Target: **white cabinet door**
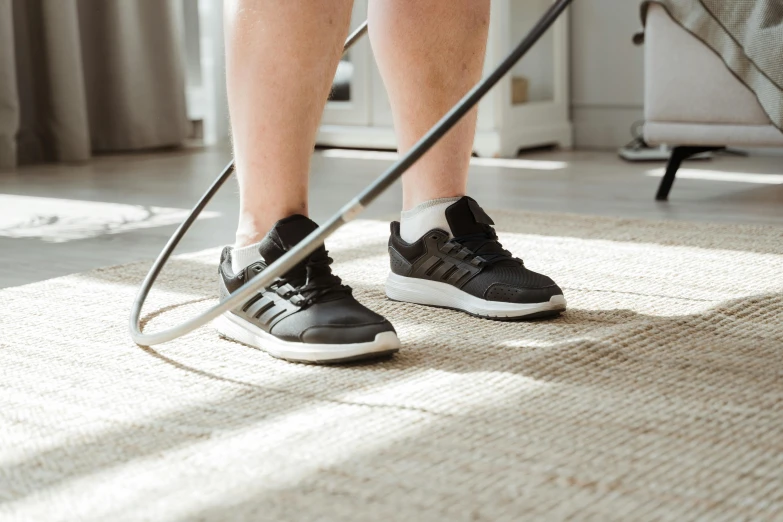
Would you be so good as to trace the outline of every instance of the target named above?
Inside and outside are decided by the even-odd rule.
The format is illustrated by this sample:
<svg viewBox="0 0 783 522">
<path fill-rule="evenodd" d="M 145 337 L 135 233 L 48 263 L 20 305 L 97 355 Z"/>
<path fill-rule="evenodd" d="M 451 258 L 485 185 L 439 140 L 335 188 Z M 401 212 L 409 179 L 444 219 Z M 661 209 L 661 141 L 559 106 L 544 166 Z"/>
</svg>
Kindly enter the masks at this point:
<svg viewBox="0 0 783 522">
<path fill-rule="evenodd" d="M 322 122 L 328 125 L 369 125 L 371 121 L 370 95 L 371 81 L 371 51 L 369 41 L 366 35 L 357 43 L 353 46 L 343 58 L 339 64 L 332 93 L 323 115 Z M 367 19 L 367 0 L 355 1 L 351 25 L 351 32 Z"/>
<path fill-rule="evenodd" d="M 480 103 L 474 149 L 481 156 L 515 157 L 520 149 L 553 144 L 570 148 L 572 140 L 572 129 L 569 117 L 568 19 L 563 15 L 514 69 L 497 84 Z M 366 37 L 350 56 L 353 72 L 350 94 L 345 101 L 330 101 L 318 137 L 318 143 L 325 146 L 387 149 L 396 147 L 391 110 L 384 86 L 370 50 L 369 42 Z M 494 0 L 491 5 L 491 18 L 484 75 L 489 74 L 525 36 L 554 0 Z M 364 19 L 368 0 L 356 0 L 354 27 Z M 512 99 L 514 81 L 521 87 L 527 84 L 527 93 Z"/>
</svg>

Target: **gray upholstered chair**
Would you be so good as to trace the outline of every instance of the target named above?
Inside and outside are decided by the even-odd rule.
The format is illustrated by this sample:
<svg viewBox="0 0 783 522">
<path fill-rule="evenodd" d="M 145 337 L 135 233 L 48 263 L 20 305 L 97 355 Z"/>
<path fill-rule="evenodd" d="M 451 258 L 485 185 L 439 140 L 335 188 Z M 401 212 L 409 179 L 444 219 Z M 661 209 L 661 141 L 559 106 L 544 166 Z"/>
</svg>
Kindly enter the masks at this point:
<svg viewBox="0 0 783 522">
<path fill-rule="evenodd" d="M 656 196 L 656 200 L 666 200 L 682 161 L 697 153 L 728 147 L 783 147 L 783 133 L 774 126 L 753 92 L 735 76 L 716 53 L 673 20 L 661 5 L 651 4 L 647 13 L 645 36 L 645 117 L 644 138 L 647 143 L 653 145 L 667 144 L 674 148 Z"/>
</svg>

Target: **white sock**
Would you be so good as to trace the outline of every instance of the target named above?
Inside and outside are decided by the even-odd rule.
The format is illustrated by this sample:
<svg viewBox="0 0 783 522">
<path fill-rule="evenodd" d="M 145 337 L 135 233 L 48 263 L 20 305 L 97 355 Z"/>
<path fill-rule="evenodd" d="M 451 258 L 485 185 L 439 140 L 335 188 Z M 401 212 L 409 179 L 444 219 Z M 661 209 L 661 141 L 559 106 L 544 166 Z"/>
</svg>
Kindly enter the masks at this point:
<svg viewBox="0 0 783 522">
<path fill-rule="evenodd" d="M 259 251 L 260 243 L 256 243 L 251 245 L 239 248 L 233 248 L 231 252 L 231 258 L 232 272 L 235 274 L 243 270 L 248 266 L 263 259 Z"/>
<path fill-rule="evenodd" d="M 452 197 L 450 198 L 444 198 L 427 201 L 409 210 L 401 212 L 400 231 L 400 235 L 403 240 L 409 243 L 415 242 L 432 229 L 438 228 L 448 232 L 451 237 L 452 233 L 445 215 L 445 210 L 452 204 L 461 199 L 461 197 Z"/>
</svg>

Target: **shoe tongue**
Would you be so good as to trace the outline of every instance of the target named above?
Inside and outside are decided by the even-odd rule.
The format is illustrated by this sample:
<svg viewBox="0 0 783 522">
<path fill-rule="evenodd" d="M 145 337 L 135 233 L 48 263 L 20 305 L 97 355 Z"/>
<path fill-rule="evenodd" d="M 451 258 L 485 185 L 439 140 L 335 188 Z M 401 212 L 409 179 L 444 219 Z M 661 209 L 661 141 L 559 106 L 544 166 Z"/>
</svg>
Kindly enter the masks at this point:
<svg viewBox="0 0 783 522">
<path fill-rule="evenodd" d="M 473 234 L 482 233 L 486 231 L 488 225 L 494 225 L 494 222 L 478 204 L 475 200 L 465 195 L 447 208 L 445 213 L 452 235 L 456 237 Z"/>
<path fill-rule="evenodd" d="M 259 251 L 266 263 L 269 264 L 273 262 L 294 246 L 303 240 L 305 237 L 318 228 L 317 224 L 305 216 L 297 214 L 281 220 L 276 223 L 272 229 L 260 243 Z"/>
<path fill-rule="evenodd" d="M 490 226 L 494 225 L 493 221 L 479 205 L 472 198 L 465 196 L 447 208 L 445 214 L 453 236 L 457 237 L 475 234 L 492 233 Z M 497 241 L 483 241 L 479 239 L 475 241 L 469 241 L 464 244 L 470 248 L 479 248 L 477 254 L 492 259 L 495 266 L 504 266 L 519 267 L 519 261 L 511 257 Z"/>
</svg>

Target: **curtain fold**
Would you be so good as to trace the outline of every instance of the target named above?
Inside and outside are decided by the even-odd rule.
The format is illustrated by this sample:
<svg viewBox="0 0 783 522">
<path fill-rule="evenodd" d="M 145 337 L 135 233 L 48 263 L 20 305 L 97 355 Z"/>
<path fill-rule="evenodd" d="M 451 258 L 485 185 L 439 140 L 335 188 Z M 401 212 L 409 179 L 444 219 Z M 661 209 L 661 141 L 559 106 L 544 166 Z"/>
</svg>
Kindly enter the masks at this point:
<svg viewBox="0 0 783 522">
<path fill-rule="evenodd" d="M 16 63 L 14 51 L 14 39 L 12 9 L 11 0 L 0 0 L 0 169 L 15 166 L 17 161 L 16 142 L 16 136 L 19 126 L 19 108 L 16 78 Z"/>
<path fill-rule="evenodd" d="M 95 151 L 122 151 L 155 148 L 180 144 L 188 134 L 183 58 L 173 0 L 0 0 L 0 126 L 0 167 L 8 168 L 20 163 L 85 161 Z"/>
</svg>

